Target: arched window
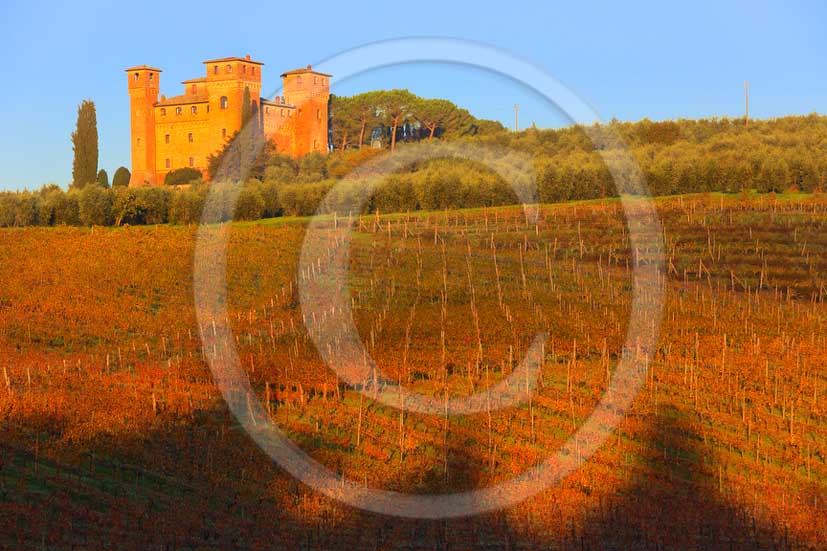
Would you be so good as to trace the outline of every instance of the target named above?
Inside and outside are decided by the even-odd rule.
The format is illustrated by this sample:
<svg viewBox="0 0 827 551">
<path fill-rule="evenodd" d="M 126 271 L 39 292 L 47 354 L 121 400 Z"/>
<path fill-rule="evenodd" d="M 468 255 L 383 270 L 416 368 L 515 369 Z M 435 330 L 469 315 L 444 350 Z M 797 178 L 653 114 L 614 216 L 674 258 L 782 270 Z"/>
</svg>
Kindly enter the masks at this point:
<svg viewBox="0 0 827 551">
<path fill-rule="evenodd" d="M 246 74 L 247 65 L 246 67 L 246 65 L 242 65 L 242 74 Z"/>
<path fill-rule="evenodd" d="M 213 73 L 217 75 L 219 70 L 219 69 L 218 65 L 214 65 L 213 69 Z"/>
<path fill-rule="evenodd" d="M 297 85 L 301 85 L 302 81 L 302 79 L 300 75 L 296 78 Z"/>
<path fill-rule="evenodd" d="M 226 71 L 224 71 L 228 74 L 232 73 L 232 66 L 231 64 L 227 64 L 226 67 Z"/>
<path fill-rule="evenodd" d="M 136 145 L 140 146 L 141 142 L 141 138 L 139 137 L 137 137 L 136 141 Z"/>
<path fill-rule="evenodd" d="M 193 143 L 194 140 L 193 135 L 192 133 L 188 133 L 188 141 L 189 143 Z"/>
<path fill-rule="evenodd" d="M 170 136 L 171 135 L 167 134 L 165 136 L 165 144 L 169 144 L 170 142 Z"/>
<path fill-rule="evenodd" d="M 149 73 L 149 80 L 150 82 L 153 81 L 154 77 L 154 73 Z"/>
<path fill-rule="evenodd" d="M 193 157 L 189 157 L 189 166 L 192 167 L 194 166 L 194 159 Z"/>
<path fill-rule="evenodd" d="M 196 113 L 197 115 L 197 106 L 193 105 L 191 108 L 191 114 L 195 115 Z"/>
<path fill-rule="evenodd" d="M 251 68 L 251 74 L 254 75 L 255 75 L 256 69 L 254 66 L 252 67 Z"/>
<path fill-rule="evenodd" d="M 227 133 L 226 128 L 222 128 L 222 138 L 226 138 Z"/>
<path fill-rule="evenodd" d="M 165 166 L 167 169 L 171 168 L 171 162 L 169 158 L 165 159 Z"/>
<path fill-rule="evenodd" d="M 220 101 L 220 108 L 223 109 L 227 109 L 228 107 L 228 100 L 227 96 L 221 96 Z"/>
<path fill-rule="evenodd" d="M 134 81 L 138 81 L 139 79 L 139 73 L 137 72 L 135 73 L 134 74 L 133 79 Z"/>
<path fill-rule="evenodd" d="M 161 108 L 160 111 L 160 116 L 166 116 L 166 110 L 165 108 Z"/>
<path fill-rule="evenodd" d="M 177 117 L 182 115 L 183 111 L 182 107 L 176 107 L 175 113 Z"/>
<path fill-rule="evenodd" d="M 195 95 L 197 92 L 197 86 L 198 85 L 195 84 L 191 85 L 191 91 L 192 95 Z"/>
</svg>

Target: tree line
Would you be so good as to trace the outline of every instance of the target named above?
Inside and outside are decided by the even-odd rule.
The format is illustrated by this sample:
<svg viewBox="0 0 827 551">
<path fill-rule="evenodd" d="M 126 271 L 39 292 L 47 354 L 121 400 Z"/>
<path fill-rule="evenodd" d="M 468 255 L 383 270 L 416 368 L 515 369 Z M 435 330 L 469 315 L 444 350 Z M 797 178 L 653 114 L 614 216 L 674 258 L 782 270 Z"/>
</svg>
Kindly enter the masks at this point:
<svg viewBox="0 0 827 551">
<path fill-rule="evenodd" d="M 66 191 L 51 183 L 37 191 L 0 192 L 0 226 L 197 223 L 209 186 L 241 186 L 236 211 L 222 216 L 240 219 L 313 214 L 326 194 L 359 166 L 405 143 L 434 140 L 490 146 L 491 156 L 484 163 L 448 158 L 416 163 L 382 179 L 362 210 L 382 212 L 505 205 L 519 202 L 512 186 L 529 169 L 536 185 L 536 200 L 543 203 L 617 196 L 616 178 L 631 178 L 636 169 L 620 149 L 601 149 L 588 138 L 591 130 L 577 127 L 510 132 L 498 123 L 480 120 L 447 100 L 421 98 L 402 89 L 331 98 L 331 154 L 312 153 L 296 159 L 278 153 L 256 128 L 242 130 L 224 149 L 210 158 L 207 179 L 195 169 L 181 169 L 168 173 L 164 186 L 128 189 L 129 171 L 120 166 L 110 183 L 106 171 L 97 169 L 97 135 L 94 105 L 89 99 L 80 104 L 76 129 L 71 136 L 74 150 L 73 182 Z M 827 159 L 817 154 L 827 145 L 827 117 L 813 114 L 752 121 L 747 129 L 744 119 L 716 118 L 688 120 L 621 122 L 614 120 L 604 126 L 620 137 L 642 172 L 651 195 L 705 192 L 776 192 L 825 190 Z M 514 150 L 529 156 L 532 166 L 515 172 L 510 160 L 495 152 Z M 607 169 L 607 160 L 613 164 L 613 173 Z"/>
<path fill-rule="evenodd" d="M 406 90 L 394 89 L 373 91 L 351 96 L 331 96 L 330 107 L 332 149 L 338 151 L 354 148 L 359 149 L 366 145 L 384 147 L 393 151 L 398 143 L 442 138 L 449 139 L 461 137 L 503 133 L 505 129 L 502 124 L 496 121 L 478 119 L 449 100 L 422 98 Z"/>
</svg>

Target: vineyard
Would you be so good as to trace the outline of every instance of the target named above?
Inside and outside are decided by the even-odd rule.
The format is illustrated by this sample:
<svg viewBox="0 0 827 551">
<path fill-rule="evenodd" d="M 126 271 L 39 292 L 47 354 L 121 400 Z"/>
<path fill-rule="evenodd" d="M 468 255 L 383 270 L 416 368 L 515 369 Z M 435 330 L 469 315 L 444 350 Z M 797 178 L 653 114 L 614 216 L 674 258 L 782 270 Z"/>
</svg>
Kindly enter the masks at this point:
<svg viewBox="0 0 827 551">
<path fill-rule="evenodd" d="M 231 226 L 227 275 L 229 315 L 239 359 L 268 415 L 301 448 L 332 471 L 368 487 L 418 494 L 441 494 L 489 486 L 519 474 L 555 452 L 588 416 L 607 388 L 627 343 L 633 270 L 661 255 L 665 300 L 658 339 L 641 392 L 605 444 L 559 484 L 511 508 L 477 517 L 432 521 L 388 517 L 348 508 L 297 482 L 260 450 L 229 412 L 211 375 L 201 336 L 215 328 L 196 319 L 193 291 L 194 226 L 8 228 L 0 233 L 0 547 L 20 549 L 722 549 L 820 549 L 827 545 L 827 293 L 827 197 L 803 194 L 746 196 L 707 194 L 657 199 L 664 250 L 635 249 L 619 200 L 541 206 L 535 220 L 517 206 L 342 218 L 335 223 L 353 227 L 347 287 L 358 334 L 386 380 L 439 400 L 483 393 L 515 371 L 538 333 L 545 333 L 537 388 L 523 404 L 464 415 L 430 415 L 382 404 L 344 383 L 325 364 L 308 330 L 322 321 L 304 319 L 299 298 L 300 279 L 319 275 L 298 266 L 306 221 L 287 218 Z"/>
</svg>

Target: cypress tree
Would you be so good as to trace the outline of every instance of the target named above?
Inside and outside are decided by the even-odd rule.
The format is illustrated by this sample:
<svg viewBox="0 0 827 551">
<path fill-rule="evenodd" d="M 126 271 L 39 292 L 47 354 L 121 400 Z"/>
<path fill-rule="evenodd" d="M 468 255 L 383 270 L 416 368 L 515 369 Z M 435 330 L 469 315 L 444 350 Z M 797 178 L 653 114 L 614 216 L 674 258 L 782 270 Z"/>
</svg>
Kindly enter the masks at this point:
<svg viewBox="0 0 827 551">
<path fill-rule="evenodd" d="M 114 174 L 112 182 L 112 187 L 128 186 L 131 175 L 130 171 L 126 167 L 120 166 Z"/>
<path fill-rule="evenodd" d="M 104 188 L 109 188 L 109 182 L 108 175 L 105 169 L 100 169 L 97 174 L 96 183 L 100 186 Z"/>
<path fill-rule="evenodd" d="M 252 114 L 251 105 L 251 97 L 249 87 L 245 87 L 243 96 L 242 107 L 242 127 L 246 125 L 250 119 Z"/>
<path fill-rule="evenodd" d="M 87 99 L 82 102 L 78 108 L 78 113 L 76 129 L 71 136 L 74 154 L 72 174 L 73 188 L 83 188 L 86 184 L 95 182 L 97 174 L 98 154 L 98 137 L 95 106 L 93 102 Z"/>
</svg>

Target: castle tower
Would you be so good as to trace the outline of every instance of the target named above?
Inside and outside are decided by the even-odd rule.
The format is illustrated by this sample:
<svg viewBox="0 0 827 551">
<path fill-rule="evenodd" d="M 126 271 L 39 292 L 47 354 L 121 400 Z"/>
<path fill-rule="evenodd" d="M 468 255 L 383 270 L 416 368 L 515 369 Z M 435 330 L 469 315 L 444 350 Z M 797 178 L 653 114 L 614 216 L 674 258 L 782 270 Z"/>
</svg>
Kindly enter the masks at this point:
<svg viewBox="0 0 827 551">
<path fill-rule="evenodd" d="M 241 129 L 242 123 L 243 102 L 245 89 L 249 90 L 249 96 L 251 103 L 251 116 L 257 118 L 260 110 L 261 76 L 263 63 L 254 60 L 248 55 L 243 58 L 239 57 L 230 57 L 203 61 L 206 71 L 205 85 L 209 98 L 209 105 L 211 134 L 209 140 L 212 151 L 221 150 L 234 133 Z"/>
<path fill-rule="evenodd" d="M 156 149 L 154 105 L 158 100 L 160 74 L 161 70 L 144 65 L 126 69 L 130 99 L 131 145 L 132 165 L 130 186 L 149 184 L 156 184 Z"/>
<path fill-rule="evenodd" d="M 293 129 L 294 133 L 291 154 L 295 156 L 314 151 L 328 153 L 328 122 L 329 80 L 331 75 L 312 70 L 311 64 L 305 68 L 289 71 L 281 75 L 283 82 L 283 92 L 286 103 L 295 105 L 295 118 Z"/>
</svg>

